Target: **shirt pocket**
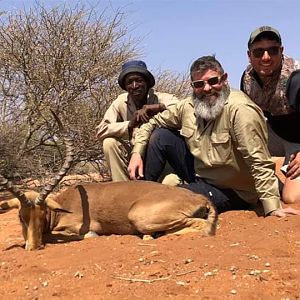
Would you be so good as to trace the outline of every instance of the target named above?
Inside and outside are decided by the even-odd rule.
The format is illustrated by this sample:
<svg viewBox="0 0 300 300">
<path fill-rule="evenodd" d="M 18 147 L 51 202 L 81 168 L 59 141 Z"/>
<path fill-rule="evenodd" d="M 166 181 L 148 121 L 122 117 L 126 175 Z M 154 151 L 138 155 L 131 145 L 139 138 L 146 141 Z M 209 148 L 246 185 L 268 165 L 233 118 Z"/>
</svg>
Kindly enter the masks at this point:
<svg viewBox="0 0 300 300">
<path fill-rule="evenodd" d="M 210 163 L 213 165 L 224 165 L 227 163 L 230 158 L 231 150 L 231 142 L 230 133 L 228 132 L 221 132 L 217 133 L 212 133 L 211 138 L 211 144 L 208 151 Z"/>
</svg>

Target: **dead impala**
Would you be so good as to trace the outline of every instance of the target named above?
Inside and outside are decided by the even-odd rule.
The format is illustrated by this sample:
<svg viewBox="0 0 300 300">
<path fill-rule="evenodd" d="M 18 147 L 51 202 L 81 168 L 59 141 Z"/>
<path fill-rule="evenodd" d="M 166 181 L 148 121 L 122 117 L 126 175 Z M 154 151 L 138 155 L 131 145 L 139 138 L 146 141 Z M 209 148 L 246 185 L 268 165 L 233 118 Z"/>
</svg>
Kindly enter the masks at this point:
<svg viewBox="0 0 300 300">
<path fill-rule="evenodd" d="M 26 250 L 40 249 L 44 243 L 43 237 L 52 231 L 67 233 L 73 233 L 83 237 L 87 237 L 95 234 L 100 235 L 118 234 L 123 235 L 135 235 L 178 234 L 182 234 L 190 232 L 199 232 L 202 236 L 215 234 L 217 219 L 217 213 L 214 207 L 207 198 L 183 188 L 169 186 L 147 181 L 95 183 L 84 184 L 69 188 L 57 195 L 50 194 L 69 169 L 74 156 L 72 140 L 64 133 L 64 140 L 66 147 L 66 156 L 65 161 L 60 171 L 53 181 L 42 190 L 40 194 L 33 192 L 24 193 L 14 186 L 4 177 L 0 175 L 0 184 L 12 193 L 16 198 L 0 202 L 0 213 L 4 213 L 12 209 L 18 209 Z M 64 132 L 60 123 L 60 129 Z"/>
<path fill-rule="evenodd" d="M 41 247 L 43 243 L 42 234 L 53 231 L 63 231 L 69 233 L 75 233 L 81 236 L 94 232 L 100 235 L 118 234 L 150 235 L 158 233 L 172 233 L 181 234 L 191 232 L 198 232 L 204 235 L 211 235 L 215 233 L 217 216 L 215 209 L 205 197 L 182 188 L 168 186 L 153 182 L 139 181 L 138 182 L 92 183 L 69 188 L 57 196 L 48 196 L 43 203 L 37 204 L 35 200 L 38 194 L 34 192 L 23 194 L 24 202 L 21 197 L 6 201 L 0 202 L 0 211 L 5 212 L 15 208 L 19 209 L 19 215 L 27 250 L 33 250 Z"/>
</svg>

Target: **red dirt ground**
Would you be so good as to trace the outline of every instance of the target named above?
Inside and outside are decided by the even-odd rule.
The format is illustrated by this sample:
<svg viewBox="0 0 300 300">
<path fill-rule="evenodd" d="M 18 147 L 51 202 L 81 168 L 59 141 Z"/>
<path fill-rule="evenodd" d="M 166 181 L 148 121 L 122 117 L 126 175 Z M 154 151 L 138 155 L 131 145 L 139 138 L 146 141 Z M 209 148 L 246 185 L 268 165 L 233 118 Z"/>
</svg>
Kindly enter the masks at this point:
<svg viewBox="0 0 300 300">
<path fill-rule="evenodd" d="M 152 241 L 144 241 L 134 236 L 105 236 L 66 243 L 47 244 L 45 249 L 29 252 L 21 248 L 24 244 L 16 210 L 0 215 L 0 299 L 171 299 L 300 299 L 300 216 L 293 216 L 281 219 L 274 217 L 263 218 L 252 211 L 237 211 L 227 212 L 219 216 L 219 226 L 216 236 L 203 238 L 194 233 L 183 236 L 165 236 Z M 300 203 L 291 207 L 300 209 Z"/>
</svg>

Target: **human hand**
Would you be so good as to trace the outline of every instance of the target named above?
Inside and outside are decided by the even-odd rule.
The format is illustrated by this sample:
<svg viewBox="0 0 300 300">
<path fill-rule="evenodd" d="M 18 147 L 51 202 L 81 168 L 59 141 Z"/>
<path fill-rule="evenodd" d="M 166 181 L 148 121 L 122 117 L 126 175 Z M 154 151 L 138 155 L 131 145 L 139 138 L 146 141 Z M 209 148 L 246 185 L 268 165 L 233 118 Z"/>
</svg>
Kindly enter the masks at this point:
<svg viewBox="0 0 300 300">
<path fill-rule="evenodd" d="M 288 208 L 283 208 L 277 209 L 271 212 L 270 215 L 270 216 L 285 217 L 289 215 L 300 215 L 300 211 L 290 207 L 286 207 Z"/>
<path fill-rule="evenodd" d="M 138 112 L 138 119 L 139 119 L 141 123 L 147 123 L 151 117 L 155 114 L 152 109 L 151 105 L 143 105 L 143 106 L 140 110 L 136 111 Z"/>
<path fill-rule="evenodd" d="M 134 112 L 132 119 L 129 121 L 128 125 L 128 129 L 132 130 L 134 128 L 138 127 L 141 123 L 141 121 L 139 115 L 139 111 L 135 111 L 137 112 Z"/>
<path fill-rule="evenodd" d="M 290 156 L 290 161 L 288 166 L 287 169 L 286 177 L 291 178 L 289 179 L 294 179 L 300 176 L 300 151 L 295 153 Z"/>
<path fill-rule="evenodd" d="M 152 117 L 158 113 L 161 112 L 166 109 L 165 105 L 161 103 L 156 103 L 158 104 L 149 104 L 143 105 L 143 107 L 139 110 L 138 111 L 138 117 L 142 124 L 143 123 L 147 123 L 150 119 Z"/>
<path fill-rule="evenodd" d="M 133 153 L 130 160 L 128 167 L 128 171 L 130 179 L 132 180 L 136 180 L 140 179 L 144 177 L 143 172 L 143 161 L 141 155 L 138 153 Z"/>
</svg>

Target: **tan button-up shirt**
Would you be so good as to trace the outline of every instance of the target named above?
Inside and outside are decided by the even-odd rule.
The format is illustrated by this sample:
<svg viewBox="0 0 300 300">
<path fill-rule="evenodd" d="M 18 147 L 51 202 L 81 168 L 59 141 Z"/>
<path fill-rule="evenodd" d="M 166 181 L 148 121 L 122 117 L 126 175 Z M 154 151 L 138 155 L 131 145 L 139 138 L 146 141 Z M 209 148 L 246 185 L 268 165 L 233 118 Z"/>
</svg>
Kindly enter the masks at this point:
<svg viewBox="0 0 300 300">
<path fill-rule="evenodd" d="M 115 137 L 129 140 L 128 131 L 128 125 L 134 114 L 137 110 L 136 106 L 133 100 L 129 97 L 128 93 L 123 93 L 115 100 L 112 103 L 106 112 L 100 124 L 96 127 L 97 131 L 97 136 L 101 141 L 107 137 Z M 155 104 L 162 103 L 168 108 L 177 103 L 178 99 L 174 95 L 166 93 L 156 92 L 152 89 L 150 89 L 148 95 L 147 104 Z M 133 132 L 133 137 L 135 134 Z M 135 141 L 131 141 L 132 143 Z"/>
<path fill-rule="evenodd" d="M 278 186 L 278 181 L 275 175 L 275 165 L 267 149 L 267 129 L 263 114 L 260 108 L 256 105 L 243 93 L 236 90 L 232 90 L 225 104 L 223 112 L 214 120 L 208 122 L 205 126 L 202 120 L 197 121 L 194 111 L 194 103 L 192 98 L 188 98 L 179 102 L 168 110 L 158 114 L 140 128 L 137 132 L 133 152 L 144 154 L 151 132 L 157 127 L 166 127 L 179 129 L 195 159 L 195 172 L 209 183 L 221 188 L 231 188 L 242 198 L 249 203 L 255 204 L 259 199 L 262 203 L 266 214 L 281 207 Z"/>
</svg>

